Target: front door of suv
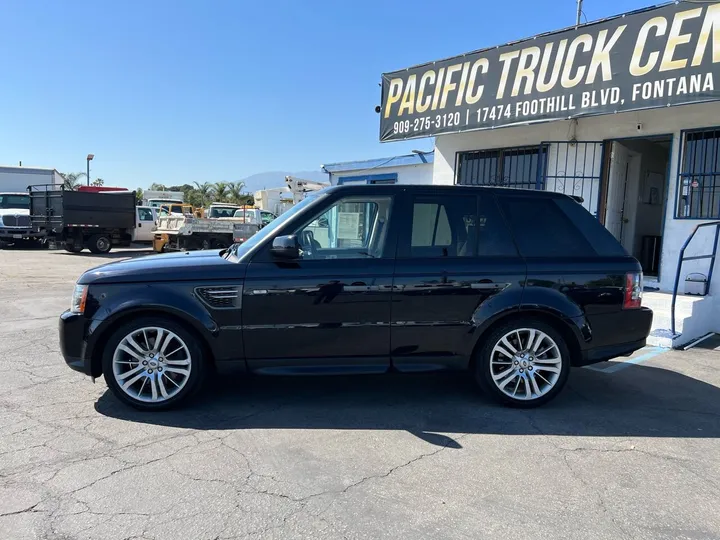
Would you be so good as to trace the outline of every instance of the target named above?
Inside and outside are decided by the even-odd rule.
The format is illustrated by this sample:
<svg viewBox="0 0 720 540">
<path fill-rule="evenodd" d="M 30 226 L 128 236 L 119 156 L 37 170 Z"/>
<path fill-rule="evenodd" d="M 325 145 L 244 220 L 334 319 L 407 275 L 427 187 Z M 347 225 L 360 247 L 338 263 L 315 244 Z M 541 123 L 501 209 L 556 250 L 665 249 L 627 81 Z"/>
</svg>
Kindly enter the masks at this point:
<svg viewBox="0 0 720 540">
<path fill-rule="evenodd" d="M 519 305 L 526 268 L 518 253 L 492 193 L 458 189 L 458 192 L 412 192 L 401 201 L 402 207 L 398 213 L 404 218 L 400 225 L 392 307 L 391 348 L 392 364 L 400 371 L 417 371 L 444 368 L 465 368 L 477 337 L 474 330 L 487 316 Z"/>
<path fill-rule="evenodd" d="M 389 195 L 373 195 L 374 190 L 363 189 L 364 195 L 346 196 L 331 203 L 296 229 L 282 233 L 296 235 L 302 247 L 301 257 L 296 260 L 284 261 L 273 259 L 268 247 L 256 255 L 248 266 L 244 288 L 242 318 L 245 353 L 249 369 L 268 372 L 293 373 L 321 370 L 339 372 L 381 372 L 389 369 L 390 315 L 395 243 L 389 220 L 393 209 L 393 197 Z"/>
</svg>

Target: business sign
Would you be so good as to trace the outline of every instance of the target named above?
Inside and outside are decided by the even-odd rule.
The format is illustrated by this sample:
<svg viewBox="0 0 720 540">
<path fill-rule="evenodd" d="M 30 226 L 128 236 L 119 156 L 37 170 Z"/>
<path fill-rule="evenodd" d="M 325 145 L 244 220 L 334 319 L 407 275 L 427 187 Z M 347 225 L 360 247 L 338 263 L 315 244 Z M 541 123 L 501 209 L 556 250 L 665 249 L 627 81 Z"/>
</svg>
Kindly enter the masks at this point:
<svg viewBox="0 0 720 540">
<path fill-rule="evenodd" d="M 387 141 L 577 117 L 668 106 L 720 99 L 720 72 L 720 3 L 699 3 L 684 2 L 630 13 L 595 23 L 453 58 L 383 75 L 380 140 Z"/>
</svg>

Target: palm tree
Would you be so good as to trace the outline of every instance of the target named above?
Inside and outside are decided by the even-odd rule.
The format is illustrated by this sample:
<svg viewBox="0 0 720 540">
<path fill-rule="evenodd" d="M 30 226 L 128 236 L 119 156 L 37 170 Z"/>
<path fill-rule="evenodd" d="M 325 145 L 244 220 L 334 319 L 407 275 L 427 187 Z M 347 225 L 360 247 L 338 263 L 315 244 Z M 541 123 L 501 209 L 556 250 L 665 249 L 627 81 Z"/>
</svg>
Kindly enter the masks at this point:
<svg viewBox="0 0 720 540">
<path fill-rule="evenodd" d="M 206 202 L 210 197 L 211 193 L 213 189 L 211 184 L 207 182 L 201 184 L 195 180 L 196 189 L 195 191 L 200 195 L 201 201 L 201 205 L 205 206 Z"/>
<path fill-rule="evenodd" d="M 75 190 L 81 185 L 80 178 L 88 176 L 85 173 L 81 172 L 79 173 L 60 173 L 63 179 L 63 183 L 64 189 L 69 190 Z"/>
<path fill-rule="evenodd" d="M 104 185 L 104 181 L 102 178 L 98 178 L 93 181 L 92 181 L 91 185 L 98 187 L 102 186 Z"/>
<path fill-rule="evenodd" d="M 228 193 L 229 184 L 225 182 L 218 182 L 214 184 L 213 194 L 215 201 L 220 202 L 224 202 L 227 197 Z"/>
<path fill-rule="evenodd" d="M 238 181 L 229 185 L 229 200 L 237 204 L 241 204 L 246 198 L 242 191 L 245 185 L 243 181 Z"/>
</svg>

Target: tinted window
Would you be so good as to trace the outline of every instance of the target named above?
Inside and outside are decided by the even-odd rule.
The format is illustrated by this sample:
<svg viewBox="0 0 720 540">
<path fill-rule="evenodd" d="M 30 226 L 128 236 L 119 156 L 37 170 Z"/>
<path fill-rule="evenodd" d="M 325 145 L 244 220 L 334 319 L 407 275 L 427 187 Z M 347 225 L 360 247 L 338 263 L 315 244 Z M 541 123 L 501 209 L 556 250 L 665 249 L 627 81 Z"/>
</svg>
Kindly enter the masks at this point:
<svg viewBox="0 0 720 540">
<path fill-rule="evenodd" d="M 480 196 L 477 225 L 478 247 L 478 256 L 482 257 L 505 256 L 517 257 L 518 253 L 516 247 L 509 229 L 499 210 L 493 197 L 489 196 Z"/>
<path fill-rule="evenodd" d="M 625 250 L 608 229 L 606 228 L 591 214 L 580 204 L 568 198 L 558 198 L 555 202 L 589 242 L 597 254 L 601 256 L 626 256 L 627 254 Z"/>
<path fill-rule="evenodd" d="M 546 198 L 504 196 L 499 198 L 502 208 L 513 231 L 514 237 L 521 254 L 526 257 L 584 257 L 597 255 L 590 244 L 556 203 L 555 199 Z"/>
<path fill-rule="evenodd" d="M 412 221 L 410 233 L 410 245 L 408 251 L 406 247 L 407 237 L 403 251 L 413 257 L 472 257 L 476 255 L 477 245 L 477 198 L 472 196 L 445 196 L 441 197 L 414 197 L 413 202 Z"/>
</svg>

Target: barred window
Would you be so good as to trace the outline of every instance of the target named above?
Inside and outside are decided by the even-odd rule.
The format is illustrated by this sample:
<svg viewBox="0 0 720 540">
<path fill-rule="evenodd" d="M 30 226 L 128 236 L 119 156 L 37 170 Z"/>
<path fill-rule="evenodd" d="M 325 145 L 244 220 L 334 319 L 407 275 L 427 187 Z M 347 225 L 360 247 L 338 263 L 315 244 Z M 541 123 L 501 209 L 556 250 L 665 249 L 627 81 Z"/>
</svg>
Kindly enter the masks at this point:
<svg viewBox="0 0 720 540">
<path fill-rule="evenodd" d="M 493 150 L 466 152 L 459 154 L 457 183 L 463 185 L 501 186 L 528 189 L 544 189 L 542 182 L 544 168 L 546 157 L 546 148 L 542 146 L 508 148 Z"/>
<path fill-rule="evenodd" d="M 708 219 L 720 218 L 720 129 L 686 132 L 684 140 L 676 216 L 681 218 Z"/>
</svg>

